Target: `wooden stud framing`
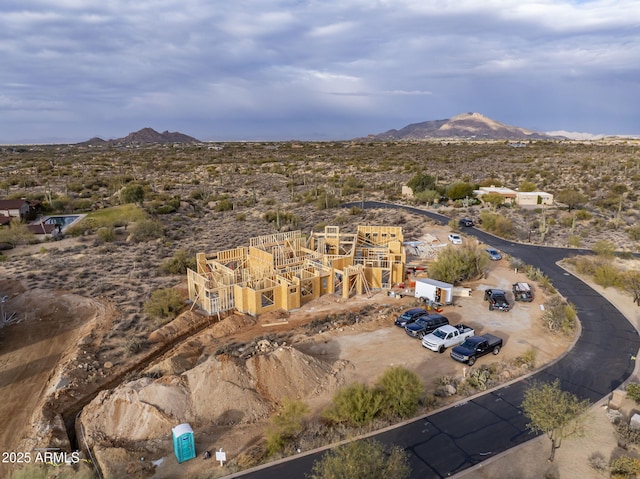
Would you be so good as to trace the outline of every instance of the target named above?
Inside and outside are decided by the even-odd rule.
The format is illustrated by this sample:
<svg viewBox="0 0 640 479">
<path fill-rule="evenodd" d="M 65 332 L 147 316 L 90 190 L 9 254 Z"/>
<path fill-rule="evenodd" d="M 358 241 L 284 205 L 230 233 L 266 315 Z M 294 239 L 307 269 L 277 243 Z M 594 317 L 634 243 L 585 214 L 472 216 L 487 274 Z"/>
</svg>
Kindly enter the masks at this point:
<svg viewBox="0 0 640 479">
<path fill-rule="evenodd" d="M 398 227 L 378 226 L 358 226 L 357 233 L 341 233 L 339 226 L 326 226 L 324 232 L 314 233 L 306 240 L 299 231 L 258 236 L 250 239 L 249 246 L 220 251 L 210 255 L 199 252 L 196 256 L 197 271 L 187 271 L 189 298 L 210 315 L 234 309 L 244 313 L 255 315 L 278 309 L 292 310 L 324 294 L 338 293 L 347 299 L 352 292 L 370 294 L 372 289 L 385 289 L 403 281 L 406 258 L 404 254 L 402 229 Z"/>
</svg>

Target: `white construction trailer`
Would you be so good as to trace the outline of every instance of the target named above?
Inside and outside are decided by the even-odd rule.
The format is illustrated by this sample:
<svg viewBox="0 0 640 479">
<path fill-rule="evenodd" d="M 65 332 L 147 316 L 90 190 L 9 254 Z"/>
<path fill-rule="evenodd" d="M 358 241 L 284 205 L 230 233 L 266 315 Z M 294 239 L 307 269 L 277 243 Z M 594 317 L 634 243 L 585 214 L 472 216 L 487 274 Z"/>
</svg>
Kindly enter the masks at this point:
<svg viewBox="0 0 640 479">
<path fill-rule="evenodd" d="M 453 285 L 448 283 L 443 282 L 427 278 L 417 278 L 415 285 L 415 297 L 420 299 L 428 303 L 436 305 L 447 305 L 452 303 L 453 293 Z"/>
</svg>

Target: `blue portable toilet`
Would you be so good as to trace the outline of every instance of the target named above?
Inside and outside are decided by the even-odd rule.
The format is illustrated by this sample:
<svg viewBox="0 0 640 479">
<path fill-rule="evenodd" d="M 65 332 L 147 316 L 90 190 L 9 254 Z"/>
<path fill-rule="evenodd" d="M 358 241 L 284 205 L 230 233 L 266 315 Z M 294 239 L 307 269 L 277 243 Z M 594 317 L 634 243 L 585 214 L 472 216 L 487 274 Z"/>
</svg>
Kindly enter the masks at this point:
<svg viewBox="0 0 640 479">
<path fill-rule="evenodd" d="M 172 428 L 173 443 L 174 447 L 174 452 L 178 462 L 181 463 L 196 457 L 194 436 L 193 431 L 189 424 L 185 423 Z"/>
</svg>

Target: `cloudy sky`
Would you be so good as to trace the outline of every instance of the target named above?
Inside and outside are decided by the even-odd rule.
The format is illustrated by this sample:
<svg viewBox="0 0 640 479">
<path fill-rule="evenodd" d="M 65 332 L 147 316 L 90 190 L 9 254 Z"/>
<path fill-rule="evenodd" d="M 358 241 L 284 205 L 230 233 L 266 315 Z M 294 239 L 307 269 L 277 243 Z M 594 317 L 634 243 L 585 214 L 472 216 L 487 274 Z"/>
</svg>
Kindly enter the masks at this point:
<svg viewBox="0 0 640 479">
<path fill-rule="evenodd" d="M 91 137 L 116 138 L 145 127 L 182 132 L 204 140 L 348 139 L 424 121 L 448 118 L 464 112 L 479 112 L 497 121 L 540 131 L 566 130 L 604 134 L 640 134 L 640 4 L 636 0 L 123 0 L 2 0 L 0 7 L 0 143 L 27 141 L 81 141 Z"/>
</svg>

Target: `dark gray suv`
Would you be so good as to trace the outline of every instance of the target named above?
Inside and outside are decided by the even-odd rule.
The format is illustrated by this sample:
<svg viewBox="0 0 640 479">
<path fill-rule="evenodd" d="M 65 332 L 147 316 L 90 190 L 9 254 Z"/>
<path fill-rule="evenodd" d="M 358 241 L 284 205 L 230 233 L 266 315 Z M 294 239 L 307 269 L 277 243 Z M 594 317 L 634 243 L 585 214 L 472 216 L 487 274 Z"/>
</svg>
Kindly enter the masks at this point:
<svg viewBox="0 0 640 479">
<path fill-rule="evenodd" d="M 411 336 L 422 339 L 425 335 L 430 333 L 439 327 L 444 325 L 448 325 L 449 323 L 448 319 L 444 316 L 436 313 L 422 316 L 418 318 L 412 323 L 405 326 L 406 333 Z"/>
</svg>

